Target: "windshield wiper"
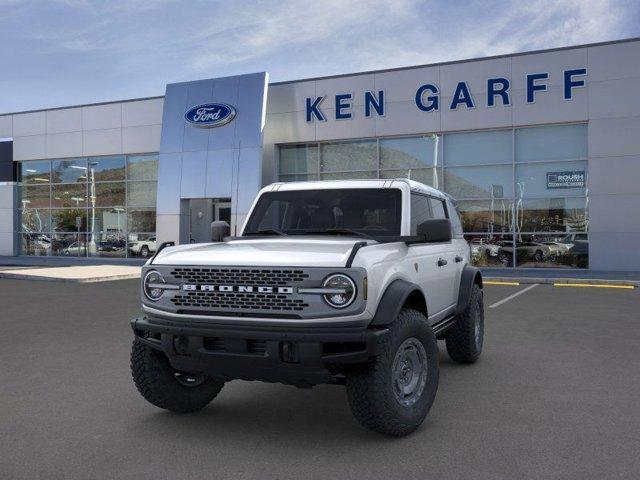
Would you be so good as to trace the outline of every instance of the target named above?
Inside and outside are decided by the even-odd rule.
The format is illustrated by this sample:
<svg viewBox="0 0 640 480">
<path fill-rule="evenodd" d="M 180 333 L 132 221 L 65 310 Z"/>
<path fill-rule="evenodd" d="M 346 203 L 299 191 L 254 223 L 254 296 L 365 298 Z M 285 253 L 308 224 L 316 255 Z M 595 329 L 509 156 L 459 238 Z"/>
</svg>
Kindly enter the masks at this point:
<svg viewBox="0 0 640 480">
<path fill-rule="evenodd" d="M 372 238 L 371 236 L 365 233 L 350 229 L 346 228 L 331 228 L 323 230 L 305 230 L 304 234 L 318 234 L 341 235 L 352 235 L 365 238 Z"/>
<path fill-rule="evenodd" d="M 287 234 L 276 229 L 263 229 L 258 231 L 246 232 L 242 235 L 244 236 L 251 235 L 274 235 L 287 236 Z"/>
</svg>

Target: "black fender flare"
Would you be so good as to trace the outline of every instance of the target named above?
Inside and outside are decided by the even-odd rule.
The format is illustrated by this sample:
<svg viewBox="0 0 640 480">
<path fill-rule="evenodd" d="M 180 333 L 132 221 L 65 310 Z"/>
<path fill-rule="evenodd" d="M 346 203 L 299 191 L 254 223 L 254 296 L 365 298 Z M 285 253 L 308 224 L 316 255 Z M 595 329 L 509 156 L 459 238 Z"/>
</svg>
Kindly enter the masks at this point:
<svg viewBox="0 0 640 480">
<path fill-rule="evenodd" d="M 375 314 L 370 325 L 373 326 L 383 326 L 391 324 L 396 319 L 409 295 L 415 291 L 417 291 L 424 297 L 422 290 L 416 284 L 400 279 L 396 279 L 388 285 L 379 303 Z"/>
<path fill-rule="evenodd" d="M 469 303 L 472 289 L 474 284 L 478 283 L 481 289 L 483 286 L 482 275 L 479 269 L 468 264 L 464 266 L 461 276 L 458 298 L 456 309 L 456 314 L 462 313 L 466 308 Z"/>
</svg>

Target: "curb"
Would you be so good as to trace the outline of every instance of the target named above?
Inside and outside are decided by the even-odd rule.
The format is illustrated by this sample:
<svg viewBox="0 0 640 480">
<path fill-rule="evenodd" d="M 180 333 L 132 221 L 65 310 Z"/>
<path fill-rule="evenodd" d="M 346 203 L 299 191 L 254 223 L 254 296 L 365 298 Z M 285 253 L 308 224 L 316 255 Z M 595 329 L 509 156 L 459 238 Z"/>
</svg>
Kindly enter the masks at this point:
<svg viewBox="0 0 640 480">
<path fill-rule="evenodd" d="M 15 280 L 47 281 L 53 281 L 67 283 L 92 283 L 131 279 L 139 279 L 141 274 L 127 274 L 107 276 L 83 278 L 66 278 L 30 275 L 24 274 L 15 274 L 3 272 L 4 273 L 0 273 L 0 278 Z"/>
<path fill-rule="evenodd" d="M 591 279 L 569 278 L 525 277 L 497 277 L 483 276 L 483 279 L 488 282 L 503 282 L 507 284 L 516 282 L 520 284 L 555 284 L 585 286 L 631 286 L 636 288 L 640 287 L 640 281 L 626 280 L 602 279 Z"/>
</svg>

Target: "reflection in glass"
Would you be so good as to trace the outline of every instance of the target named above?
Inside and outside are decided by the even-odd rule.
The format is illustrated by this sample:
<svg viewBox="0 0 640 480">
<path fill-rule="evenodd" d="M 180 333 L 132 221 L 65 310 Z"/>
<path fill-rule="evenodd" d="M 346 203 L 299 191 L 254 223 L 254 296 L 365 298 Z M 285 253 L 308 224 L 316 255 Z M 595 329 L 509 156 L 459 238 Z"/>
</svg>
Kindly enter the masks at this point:
<svg viewBox="0 0 640 480">
<path fill-rule="evenodd" d="M 588 241 L 586 233 L 554 234 L 519 235 L 516 239 L 516 266 L 530 268 L 588 268 Z"/>
<path fill-rule="evenodd" d="M 475 198 L 512 198 L 514 194 L 513 189 L 513 167 L 504 165 L 504 166 L 459 167 L 445 168 L 444 173 L 445 187 L 445 191 L 456 199 Z"/>
<path fill-rule="evenodd" d="M 331 180 L 354 179 L 373 179 L 377 178 L 377 172 L 373 171 L 359 171 L 355 172 L 350 172 L 328 173 L 321 173 L 321 180 Z"/>
<path fill-rule="evenodd" d="M 471 258 L 474 265 L 481 267 L 504 267 L 511 266 L 513 262 L 513 241 L 511 235 L 471 234 L 466 234 L 465 238 L 469 243 L 471 251 Z"/>
<path fill-rule="evenodd" d="M 582 159 L 587 159 L 587 124 L 577 124 L 575 125 L 562 125 L 526 128 L 519 128 L 515 130 L 515 144 L 516 162 Z"/>
<path fill-rule="evenodd" d="M 89 165 L 90 180 L 92 179 L 97 182 L 106 181 L 116 181 L 125 179 L 125 156 L 118 156 L 116 157 L 98 157 L 90 158 L 88 163 Z"/>
<path fill-rule="evenodd" d="M 127 244 L 127 248 L 129 257 L 139 257 L 146 258 L 153 254 L 156 250 L 156 238 L 155 234 L 145 233 L 129 233 L 129 238 Z"/>
<path fill-rule="evenodd" d="M 21 251 L 21 255 L 42 256 L 51 255 L 51 238 L 49 234 L 45 233 L 24 233 L 20 235 Z"/>
<path fill-rule="evenodd" d="M 155 207 L 156 203 L 156 196 L 157 182 L 128 182 L 128 191 L 127 206 Z"/>
<path fill-rule="evenodd" d="M 513 200 L 497 199 L 492 201 L 461 201 L 457 202 L 457 206 L 460 213 L 464 232 L 487 232 L 491 233 L 498 232 L 510 232 L 512 228 L 512 210 Z"/>
<path fill-rule="evenodd" d="M 90 208 L 89 210 L 88 227 L 89 232 L 95 232 L 96 240 L 107 240 L 124 238 L 126 230 L 126 210 L 122 207 L 115 207 L 113 208 L 99 208 L 95 209 L 95 216 Z"/>
<path fill-rule="evenodd" d="M 127 156 L 127 178 L 130 180 L 157 180 L 158 162 L 158 154 L 153 154 L 149 155 L 145 155 Z"/>
<path fill-rule="evenodd" d="M 287 174 L 285 175 L 280 175 L 279 181 L 283 182 L 306 181 L 310 181 L 317 180 L 318 178 L 317 174 Z"/>
<path fill-rule="evenodd" d="M 282 146 L 279 150 L 279 173 L 282 175 L 301 175 L 305 176 L 315 174 L 317 177 L 318 165 L 318 149 L 317 145 L 295 145 L 291 146 Z"/>
<path fill-rule="evenodd" d="M 87 184 L 52 184 L 51 201 L 51 207 L 76 207 L 78 208 L 87 206 Z"/>
<path fill-rule="evenodd" d="M 50 182 L 50 161 L 46 160 L 42 161 L 26 161 L 20 163 L 21 181 L 22 183 L 41 184 Z"/>
<path fill-rule="evenodd" d="M 125 203 L 125 194 L 126 188 L 124 182 L 119 182 L 115 183 L 98 183 L 94 185 L 90 185 L 90 189 L 95 187 L 95 206 L 100 207 L 104 207 L 123 206 Z"/>
<path fill-rule="evenodd" d="M 47 209 L 36 208 L 32 209 L 29 208 L 21 210 L 19 216 L 21 225 L 20 226 L 20 230 L 24 232 L 48 232 L 51 228 L 51 224 L 50 211 Z"/>
<path fill-rule="evenodd" d="M 139 210 L 129 210 L 128 217 L 128 226 L 129 230 L 141 232 L 156 232 L 156 209 L 141 209 Z"/>
<path fill-rule="evenodd" d="M 87 231 L 87 209 L 53 209 L 51 212 L 51 217 L 52 231 L 59 232 L 72 232 L 76 231 L 85 232 Z M 80 228 L 77 227 L 78 217 L 80 220 Z"/>
<path fill-rule="evenodd" d="M 517 196 L 522 197 L 547 197 L 570 196 L 583 196 L 586 194 L 587 176 L 587 161 L 574 161 L 572 162 L 534 163 L 520 164 L 516 166 L 516 186 Z M 572 175 L 578 178 L 582 178 L 585 183 L 581 186 L 563 186 L 562 182 L 557 182 L 558 177 L 563 174 L 568 177 Z M 557 181 L 555 183 L 551 183 L 552 179 Z"/>
<path fill-rule="evenodd" d="M 327 172 L 360 171 L 373 170 L 377 170 L 377 141 L 366 140 L 346 143 L 331 143 L 323 144 L 321 148 L 321 172 Z M 347 177 L 350 178 L 360 178 L 358 177 Z"/>
<path fill-rule="evenodd" d="M 550 231 L 559 232 L 586 231 L 588 227 L 588 214 L 585 198 L 566 198 L 561 197 L 530 200 L 516 200 L 516 232 L 541 232 Z"/>
<path fill-rule="evenodd" d="M 52 235 L 51 246 L 51 255 L 56 256 L 81 257 L 86 256 L 86 234 L 68 233 L 57 233 Z"/>
<path fill-rule="evenodd" d="M 49 208 L 50 204 L 50 185 L 25 185 L 20 187 L 21 191 L 21 208 Z"/>
<path fill-rule="evenodd" d="M 420 169 L 400 170 L 384 170 L 380 172 L 380 178 L 408 178 L 425 184 L 426 185 L 431 186 L 435 188 L 439 188 L 440 178 L 439 169 L 435 168 L 418 168 Z"/>
<path fill-rule="evenodd" d="M 444 166 L 461 166 L 495 164 L 512 164 L 512 130 L 501 130 L 495 131 L 460 133 L 444 135 Z"/>
<path fill-rule="evenodd" d="M 92 257 L 122 258 L 126 256 L 126 250 L 127 244 L 126 239 L 123 234 L 122 236 L 112 235 L 107 232 L 98 232 L 97 234 L 88 236 L 87 251 L 88 255 Z"/>
<path fill-rule="evenodd" d="M 52 161 L 52 166 L 51 179 L 52 183 L 74 183 L 87 182 L 87 160 L 83 158 L 84 159 L 77 159 L 55 160 Z"/>
<path fill-rule="evenodd" d="M 427 167 L 435 167 L 438 163 L 438 153 L 441 137 L 434 135 L 429 136 L 402 138 L 380 139 L 380 167 L 383 169 L 411 169 Z"/>
</svg>

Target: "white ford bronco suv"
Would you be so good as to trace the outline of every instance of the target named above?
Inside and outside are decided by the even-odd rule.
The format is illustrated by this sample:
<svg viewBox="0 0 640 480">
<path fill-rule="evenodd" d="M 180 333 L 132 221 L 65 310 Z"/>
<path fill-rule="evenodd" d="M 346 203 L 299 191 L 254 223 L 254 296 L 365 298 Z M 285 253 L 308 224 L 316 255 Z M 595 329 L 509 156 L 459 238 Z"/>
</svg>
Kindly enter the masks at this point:
<svg viewBox="0 0 640 480">
<path fill-rule="evenodd" d="M 352 413 L 363 426 L 395 437 L 409 434 L 423 422 L 435 398 L 439 375 L 437 338 L 445 341 L 448 354 L 457 362 L 474 363 L 482 351 L 484 326 L 482 278 L 479 270 L 470 265 L 470 250 L 452 199 L 444 193 L 409 179 L 277 183 L 260 190 L 239 236 L 226 238 L 223 242 L 160 247 L 142 269 L 142 316 L 131 321 L 135 337 L 131 357 L 132 376 L 141 395 L 155 406 L 176 412 L 191 412 L 204 408 L 221 390 L 225 382 L 236 379 L 278 382 L 306 388 L 325 383 L 345 385 Z"/>
</svg>

